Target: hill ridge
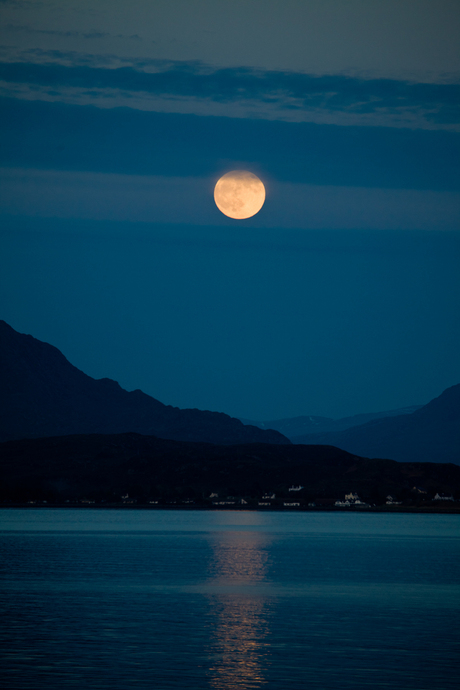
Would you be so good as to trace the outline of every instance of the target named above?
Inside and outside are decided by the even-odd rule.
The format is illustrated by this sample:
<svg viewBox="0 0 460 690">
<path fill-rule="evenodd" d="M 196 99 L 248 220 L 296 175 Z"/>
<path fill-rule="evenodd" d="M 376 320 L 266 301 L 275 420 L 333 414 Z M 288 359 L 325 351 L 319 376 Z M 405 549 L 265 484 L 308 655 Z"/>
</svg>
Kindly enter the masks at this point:
<svg viewBox="0 0 460 690">
<path fill-rule="evenodd" d="M 206 441 L 222 444 L 257 442 L 289 444 L 289 440 L 278 432 L 245 426 L 238 420 L 223 413 L 167 406 L 140 390 L 127 392 L 116 381 L 107 378 L 95 379 L 89 376 L 70 363 L 59 349 L 32 336 L 18 333 L 4 321 L 0 322 L 0 441 L 74 434 L 134 432 L 187 441 Z"/>
</svg>

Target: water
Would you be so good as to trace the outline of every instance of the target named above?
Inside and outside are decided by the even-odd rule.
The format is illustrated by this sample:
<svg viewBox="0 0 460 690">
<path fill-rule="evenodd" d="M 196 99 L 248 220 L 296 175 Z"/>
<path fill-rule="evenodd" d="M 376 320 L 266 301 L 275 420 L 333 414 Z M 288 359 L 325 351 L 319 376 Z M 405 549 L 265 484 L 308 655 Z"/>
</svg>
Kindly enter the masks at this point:
<svg viewBox="0 0 460 690">
<path fill-rule="evenodd" d="M 0 638 L 2 687 L 21 690 L 84 688 L 91 690 L 172 689 L 221 690 L 265 688 L 272 690 L 326 690 L 340 688 L 397 688 L 401 690 L 457 690 L 459 665 L 460 559 L 460 515 L 389 515 L 345 513 L 290 513 L 60 509 L 0 510 Z"/>
</svg>

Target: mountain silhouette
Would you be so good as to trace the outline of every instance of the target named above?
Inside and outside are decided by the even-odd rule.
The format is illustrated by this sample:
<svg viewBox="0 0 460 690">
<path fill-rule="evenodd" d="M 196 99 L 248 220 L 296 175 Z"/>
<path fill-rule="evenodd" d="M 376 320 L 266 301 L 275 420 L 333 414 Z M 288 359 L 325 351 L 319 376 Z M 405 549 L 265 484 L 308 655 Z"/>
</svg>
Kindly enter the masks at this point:
<svg viewBox="0 0 460 690">
<path fill-rule="evenodd" d="M 238 420 L 222 413 L 167 406 L 139 390 L 127 392 L 111 379 L 93 379 L 72 365 L 57 348 L 27 335 L 18 333 L 4 321 L 0 321 L 0 441 L 78 434 L 109 434 L 131 432 L 182 441 L 207 442 L 226 445 L 248 443 L 290 444 L 289 440 L 278 432 L 244 425 Z"/>
<path fill-rule="evenodd" d="M 447 389 L 438 397 L 418 409 L 413 413 L 373 420 L 365 424 L 349 428 L 342 431 L 310 434 L 292 437 L 293 443 L 308 444 L 324 444 L 333 445 L 354 454 L 367 457 L 386 458 L 403 462 L 427 462 L 460 464 L 460 383 Z"/>
<path fill-rule="evenodd" d="M 325 417 L 309 415 L 266 421 L 256 421 L 240 418 L 243 423 L 253 425 L 263 429 L 273 429 L 278 431 L 291 440 L 299 436 L 321 433 L 340 431 L 352 427 L 364 424 L 375 419 L 410 414 L 422 406 L 419 405 L 380 412 L 358 414 L 353 416 L 336 419 Z"/>
</svg>

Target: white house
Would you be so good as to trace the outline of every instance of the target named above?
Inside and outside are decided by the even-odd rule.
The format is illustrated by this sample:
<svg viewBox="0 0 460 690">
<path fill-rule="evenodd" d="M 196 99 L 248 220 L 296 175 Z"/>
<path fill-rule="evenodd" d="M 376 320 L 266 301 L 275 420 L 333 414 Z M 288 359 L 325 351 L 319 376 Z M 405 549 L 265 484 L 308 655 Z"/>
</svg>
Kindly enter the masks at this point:
<svg viewBox="0 0 460 690">
<path fill-rule="evenodd" d="M 386 503 L 386 505 L 401 505 L 402 502 L 400 500 L 399 502 L 394 499 L 391 495 L 389 495 L 385 498 L 387 498 Z"/>
<path fill-rule="evenodd" d="M 448 496 L 444 494 L 442 494 L 436 493 L 436 494 L 433 500 L 449 501 L 453 501 L 454 500 L 452 495 Z"/>
</svg>

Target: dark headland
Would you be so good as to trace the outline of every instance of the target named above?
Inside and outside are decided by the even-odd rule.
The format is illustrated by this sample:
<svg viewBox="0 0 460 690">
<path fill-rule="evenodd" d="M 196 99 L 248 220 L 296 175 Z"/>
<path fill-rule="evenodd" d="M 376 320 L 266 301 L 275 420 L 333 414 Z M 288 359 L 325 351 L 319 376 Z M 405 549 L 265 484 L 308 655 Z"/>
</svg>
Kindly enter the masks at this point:
<svg viewBox="0 0 460 690">
<path fill-rule="evenodd" d="M 390 460 L 362 458 L 330 446 L 260 444 L 256 443 L 227 446 L 204 443 L 181 442 L 130 433 L 112 435 L 80 435 L 4 442 L 0 447 L 0 499 L 3 505 L 35 501 L 50 504 L 108 505 L 233 507 L 330 508 L 347 494 L 354 493 L 371 506 L 386 506 L 392 510 L 403 507 L 460 508 L 460 465 L 433 463 L 402 463 Z M 394 499 L 394 504 L 387 506 L 388 495 Z"/>
</svg>

